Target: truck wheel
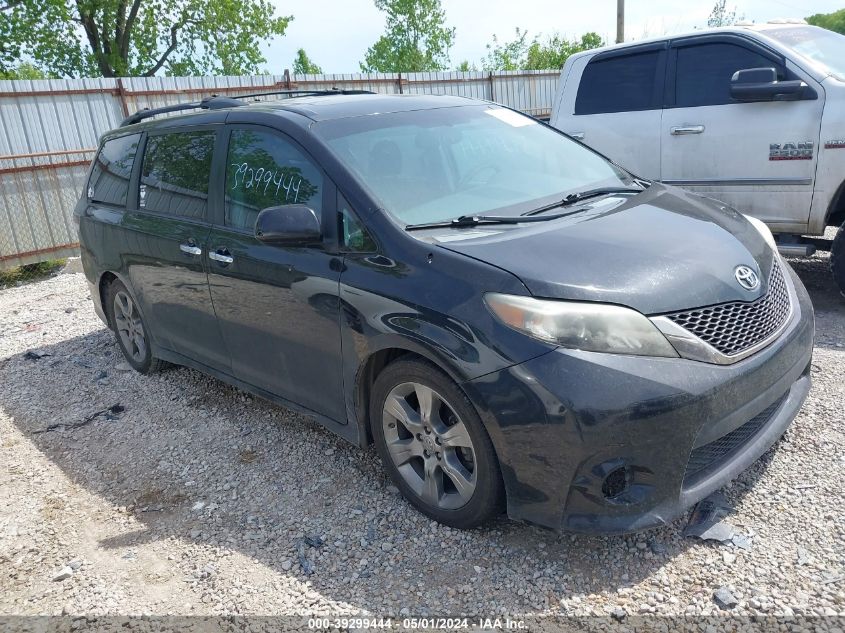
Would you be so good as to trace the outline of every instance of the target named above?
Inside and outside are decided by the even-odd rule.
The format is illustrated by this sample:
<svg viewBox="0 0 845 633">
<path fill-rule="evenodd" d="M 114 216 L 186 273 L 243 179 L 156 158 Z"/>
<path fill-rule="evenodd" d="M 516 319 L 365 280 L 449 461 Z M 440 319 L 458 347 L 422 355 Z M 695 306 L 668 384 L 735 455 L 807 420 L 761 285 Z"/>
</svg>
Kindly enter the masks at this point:
<svg viewBox="0 0 845 633">
<path fill-rule="evenodd" d="M 845 223 L 838 230 L 832 245 L 831 250 L 830 265 L 833 277 L 841 293 L 845 296 Z"/>
</svg>

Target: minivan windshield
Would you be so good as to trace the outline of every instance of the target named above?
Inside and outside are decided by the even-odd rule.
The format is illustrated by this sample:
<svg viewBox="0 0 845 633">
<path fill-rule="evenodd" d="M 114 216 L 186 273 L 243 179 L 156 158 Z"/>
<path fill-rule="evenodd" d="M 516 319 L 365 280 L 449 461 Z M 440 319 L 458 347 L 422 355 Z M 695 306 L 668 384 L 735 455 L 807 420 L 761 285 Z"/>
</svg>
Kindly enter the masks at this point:
<svg viewBox="0 0 845 633">
<path fill-rule="evenodd" d="M 801 26 L 792 28 L 777 28 L 766 30 L 765 34 L 776 40 L 817 64 L 824 67 L 839 80 L 845 81 L 845 36 L 829 30 L 812 26 Z"/>
<path fill-rule="evenodd" d="M 632 176 L 576 142 L 531 118 L 505 108 L 487 104 L 419 110 L 321 121 L 312 128 L 379 201 L 383 208 L 405 225 L 439 222 L 470 215 L 521 215 L 573 193 L 589 189 L 630 187 L 635 184 Z"/>
</svg>

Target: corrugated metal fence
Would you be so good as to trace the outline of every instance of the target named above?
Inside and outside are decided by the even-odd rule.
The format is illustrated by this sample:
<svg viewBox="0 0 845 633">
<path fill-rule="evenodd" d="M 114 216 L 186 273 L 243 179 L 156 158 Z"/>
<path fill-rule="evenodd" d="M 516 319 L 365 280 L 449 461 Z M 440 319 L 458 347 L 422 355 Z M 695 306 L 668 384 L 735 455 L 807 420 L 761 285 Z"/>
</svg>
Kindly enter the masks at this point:
<svg viewBox="0 0 845 633">
<path fill-rule="evenodd" d="M 200 99 L 207 96 L 290 89 L 364 89 L 382 93 L 451 94 L 495 101 L 540 117 L 549 115 L 558 81 L 559 71 L 509 71 L 390 74 L 285 75 L 238 77 L 149 78 L 0 81 L 0 270 L 67 256 L 79 248 L 71 213 L 82 191 L 87 168 L 102 133 L 117 126 L 125 116 L 145 107 L 156 107 Z"/>
</svg>

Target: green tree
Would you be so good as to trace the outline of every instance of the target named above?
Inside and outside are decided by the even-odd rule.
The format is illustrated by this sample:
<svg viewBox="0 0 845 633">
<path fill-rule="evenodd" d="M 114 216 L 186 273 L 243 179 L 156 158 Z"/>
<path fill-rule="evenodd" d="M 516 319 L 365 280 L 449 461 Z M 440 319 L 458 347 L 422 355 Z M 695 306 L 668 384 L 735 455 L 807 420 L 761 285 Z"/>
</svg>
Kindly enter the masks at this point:
<svg viewBox="0 0 845 633">
<path fill-rule="evenodd" d="M 456 68 L 457 71 L 464 72 L 477 71 L 477 66 L 473 63 L 471 63 L 467 60 L 462 60 Z"/>
<path fill-rule="evenodd" d="M 303 48 L 299 48 L 297 52 L 296 56 L 293 62 L 293 70 L 294 74 L 322 74 L 323 72 L 322 68 L 310 59 Z"/>
<path fill-rule="evenodd" d="M 516 35 L 513 40 L 506 42 L 500 42 L 498 36 L 494 34 L 492 43 L 487 45 L 488 54 L 482 60 L 482 68 L 487 71 L 500 70 L 514 70 L 523 69 L 523 64 L 527 63 L 527 53 L 529 44 L 527 40 L 528 32 L 516 27 L 515 31 Z"/>
<path fill-rule="evenodd" d="M 494 34 L 492 44 L 487 44 L 488 54 L 482 59 L 482 67 L 486 70 L 540 70 L 561 68 L 569 56 L 578 52 L 604 46 L 604 41 L 597 33 L 588 32 L 576 40 L 570 40 L 556 33 L 545 37 L 537 36 L 529 42 L 527 32 L 516 27 L 514 39 L 503 43 Z"/>
<path fill-rule="evenodd" d="M 806 20 L 809 24 L 818 26 L 841 34 L 845 34 L 845 9 L 843 9 L 827 14 L 815 14 L 806 18 Z"/>
<path fill-rule="evenodd" d="M 732 10 L 728 10 L 726 6 L 727 0 L 717 0 L 712 10 L 707 22 L 707 27 L 717 27 L 730 26 L 736 23 L 737 19 L 736 8 Z"/>
<path fill-rule="evenodd" d="M 386 32 L 368 50 L 360 67 L 363 72 L 412 72 L 445 70 L 448 66 L 449 59 L 448 52 L 454 41 L 455 29 L 446 26 L 446 16 L 439 0 L 374 0 L 376 8 L 386 13 Z"/>
<path fill-rule="evenodd" d="M 556 33 L 547 37 L 542 41 L 536 37 L 528 48 L 525 69 L 550 69 L 561 68 L 569 57 L 575 53 L 600 47 L 604 45 L 603 39 L 596 32 L 587 32 L 578 40 L 568 40 Z"/>
<path fill-rule="evenodd" d="M 18 64 L 22 56 L 32 59 L 37 68 L 51 75 L 71 77 L 90 76 L 151 76 L 161 72 L 172 75 L 228 74 L 247 74 L 256 71 L 265 60 L 258 44 L 263 40 L 276 35 L 283 35 L 292 16 L 277 17 L 271 0 L 0 0 L 0 71 L 7 71 Z"/>
<path fill-rule="evenodd" d="M 50 78 L 49 76 L 29 62 L 22 62 L 16 67 L 5 69 L 0 69 L 0 79 L 19 79 L 23 80 L 44 79 Z"/>
</svg>

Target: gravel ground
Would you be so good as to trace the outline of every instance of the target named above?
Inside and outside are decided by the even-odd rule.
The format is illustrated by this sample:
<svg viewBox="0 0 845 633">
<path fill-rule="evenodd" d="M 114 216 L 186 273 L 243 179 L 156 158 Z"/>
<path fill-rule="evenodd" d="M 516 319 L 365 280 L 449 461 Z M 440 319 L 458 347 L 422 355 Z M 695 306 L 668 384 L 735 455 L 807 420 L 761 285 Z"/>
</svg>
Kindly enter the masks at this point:
<svg viewBox="0 0 845 633">
<path fill-rule="evenodd" d="M 462 532 L 436 525 L 411 509 L 388 482 L 373 450 L 355 449 L 306 418 L 253 397 L 190 369 L 178 368 L 149 377 L 119 370 L 122 359 L 113 338 L 94 315 L 81 274 L 65 274 L 36 284 L 0 291 L 0 614 L 382 614 L 576 614 L 719 614 L 714 592 L 725 588 L 737 602 L 731 613 L 747 615 L 845 615 L 845 559 L 841 473 L 845 464 L 842 399 L 845 394 L 845 300 L 835 291 L 823 257 L 792 262 L 813 295 L 817 308 L 817 342 L 811 396 L 786 436 L 773 450 L 723 491 L 736 510 L 728 519 L 750 542 L 750 549 L 682 537 L 686 519 L 639 535 L 616 537 L 561 535 L 502 519 L 484 529 Z M 35 360 L 24 355 L 30 349 L 46 355 Z"/>
</svg>

